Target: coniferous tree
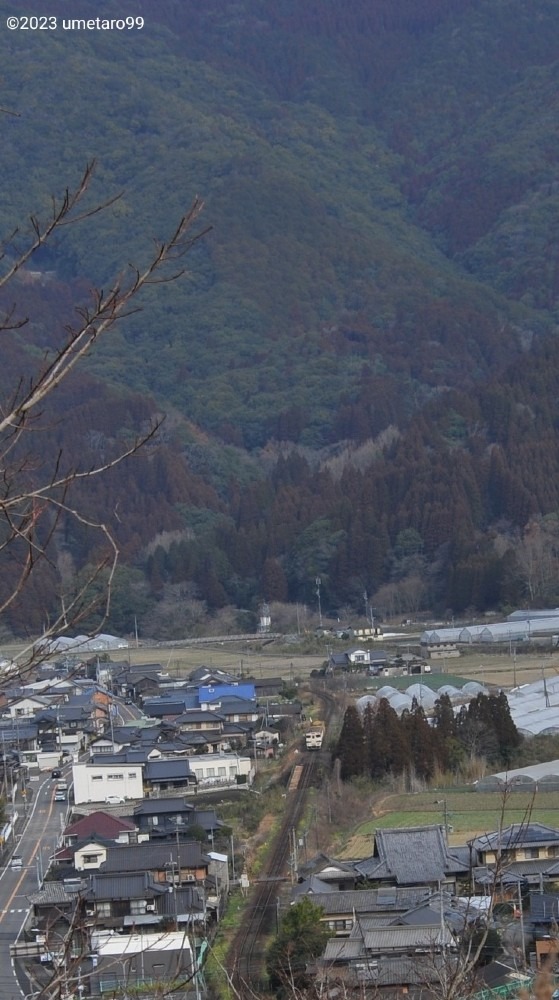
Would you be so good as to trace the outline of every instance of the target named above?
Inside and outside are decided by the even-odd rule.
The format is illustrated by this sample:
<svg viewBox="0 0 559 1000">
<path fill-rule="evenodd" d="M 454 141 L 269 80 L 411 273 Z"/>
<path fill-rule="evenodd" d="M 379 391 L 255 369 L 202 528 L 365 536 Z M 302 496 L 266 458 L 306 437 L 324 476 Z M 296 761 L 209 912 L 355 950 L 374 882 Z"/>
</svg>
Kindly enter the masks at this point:
<svg viewBox="0 0 559 1000">
<path fill-rule="evenodd" d="M 389 774 L 401 774 L 410 763 L 410 753 L 407 730 L 386 698 L 381 700 L 375 713 L 373 730 L 374 748 L 370 755 L 373 761 L 372 777 L 377 779 Z"/>
<path fill-rule="evenodd" d="M 436 760 L 436 750 L 432 732 L 422 707 L 414 697 L 411 711 L 406 713 L 402 716 L 401 725 L 407 737 L 407 742 L 409 749 L 409 766 L 421 779 L 428 780 L 434 772 Z"/>
<path fill-rule="evenodd" d="M 364 730 L 360 715 L 355 706 L 349 706 L 345 713 L 335 756 L 340 760 L 341 776 L 343 781 L 363 774 L 364 768 Z"/>
<path fill-rule="evenodd" d="M 432 732 L 434 737 L 439 764 L 445 770 L 453 770 L 463 755 L 463 751 L 457 737 L 457 725 L 452 703 L 448 694 L 443 694 L 437 700 L 434 707 Z"/>
</svg>

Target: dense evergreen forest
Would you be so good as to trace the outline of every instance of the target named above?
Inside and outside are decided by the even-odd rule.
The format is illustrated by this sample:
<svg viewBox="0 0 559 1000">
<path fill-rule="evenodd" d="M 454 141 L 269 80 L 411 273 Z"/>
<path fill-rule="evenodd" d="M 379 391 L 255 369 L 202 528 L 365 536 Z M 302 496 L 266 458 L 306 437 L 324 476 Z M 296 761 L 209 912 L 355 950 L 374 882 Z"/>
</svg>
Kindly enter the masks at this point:
<svg viewBox="0 0 559 1000">
<path fill-rule="evenodd" d="M 130 261 L 139 265 L 150 240 L 168 230 L 197 193 L 205 200 L 204 223 L 212 230 L 188 258 L 188 278 L 153 292 L 138 311 L 103 342 L 47 414 L 49 434 L 38 443 L 34 474 L 49 451 L 84 467 L 112 454 L 161 414 L 166 418 L 155 441 L 106 477 L 75 488 L 73 502 L 89 516 L 109 520 L 123 552 L 108 628 L 170 636 L 202 628 L 204 614 L 236 607 L 236 627 L 247 625 L 260 600 L 315 603 L 315 577 L 321 577 L 323 608 L 362 607 L 365 590 L 380 613 L 406 615 L 427 607 L 444 614 L 559 601 L 559 346 L 559 191 L 556 45 L 559 11 L 553 0 L 538 0 L 536 12 L 522 0 L 238 0 L 136 0 L 145 29 L 125 32 L 11 32 L 3 39 L 2 106 L 17 113 L 2 115 L 0 228 L 8 239 L 3 265 L 8 265 L 21 237 L 13 231 L 78 177 L 87 159 L 99 160 L 90 202 L 124 192 L 118 202 L 86 224 L 61 231 L 18 278 L 16 316 L 30 321 L 4 333 L 0 391 L 4 399 L 42 362 L 92 285 L 103 286 Z M 88 532 L 61 522 L 51 540 L 52 557 L 5 620 L 13 633 L 35 632 L 48 615 L 60 574 L 79 576 L 99 554 Z M 114 0 L 73 0 L 72 17 L 121 16 Z M 52 0 L 49 11 L 60 18 L 68 13 L 65 0 Z M 14 285 L 0 307 L 14 306 Z M 18 6 L 1 0 L 2 13 Z"/>
<path fill-rule="evenodd" d="M 465 772 L 469 762 L 482 758 L 497 766 L 510 767 L 512 758 L 523 741 L 511 718 L 506 696 L 502 691 L 499 695 L 480 694 L 455 715 L 450 699 L 445 693 L 436 702 L 431 726 L 422 707 L 415 699 L 411 710 L 398 715 L 386 699 L 382 698 L 375 704 L 369 702 L 362 715 L 354 705 L 346 709 L 340 735 L 334 753 L 340 767 L 341 780 L 365 776 L 375 781 L 406 774 L 412 785 L 414 778 L 429 782 L 436 774 Z"/>
</svg>

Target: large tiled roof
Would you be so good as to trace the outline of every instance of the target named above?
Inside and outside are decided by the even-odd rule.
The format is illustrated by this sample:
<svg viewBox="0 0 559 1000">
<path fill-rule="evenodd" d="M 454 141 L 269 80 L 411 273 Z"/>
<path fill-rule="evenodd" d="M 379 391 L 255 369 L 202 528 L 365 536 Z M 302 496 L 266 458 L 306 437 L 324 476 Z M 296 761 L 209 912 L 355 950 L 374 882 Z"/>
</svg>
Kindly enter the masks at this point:
<svg viewBox="0 0 559 1000">
<path fill-rule="evenodd" d="M 31 894 L 28 898 L 31 905 L 41 904 L 48 905 L 58 905 L 70 902 L 76 899 L 81 888 L 87 885 L 86 881 L 71 886 L 65 885 L 60 881 L 45 881 L 42 888 L 35 893 Z"/>
<path fill-rule="evenodd" d="M 399 885 L 412 885 L 422 881 L 432 883 L 444 880 L 446 875 L 467 872 L 467 866 L 448 851 L 445 837 L 441 826 L 428 826 L 424 827 L 379 830 L 375 834 L 375 855 L 356 865 L 356 869 L 366 877 L 377 880 L 392 879 Z"/>
<path fill-rule="evenodd" d="M 181 868 L 191 868 L 208 865 L 209 861 L 208 857 L 202 853 L 201 844 L 197 841 L 179 841 L 178 848 L 176 842 L 162 844 L 150 842 L 140 844 L 109 847 L 106 860 L 102 867 L 102 873 L 119 872 L 146 871 L 159 869 L 176 862 L 180 859 Z"/>
<path fill-rule="evenodd" d="M 90 837 L 96 835 L 108 839 L 114 839 L 121 833 L 134 831 L 136 828 L 133 822 L 112 815 L 100 809 L 72 823 L 64 830 L 64 836 L 76 836 L 80 838 Z"/>
<path fill-rule="evenodd" d="M 428 982 L 439 982 L 441 966 L 450 969 L 450 964 L 457 960 L 451 956 L 429 955 L 419 955 L 412 958 L 406 956 L 398 957 L 381 956 L 373 963 L 367 963 L 368 954 L 364 942 L 358 940 L 333 938 L 328 941 L 320 963 L 326 967 L 337 964 L 358 964 L 357 978 L 380 986 L 415 985 L 425 986 Z"/>
<path fill-rule="evenodd" d="M 390 958 L 384 957 L 379 960 L 377 969 L 367 967 L 362 978 L 373 981 L 380 987 L 385 987 L 403 985 L 413 985 L 420 986 L 423 992 L 426 984 L 431 982 L 436 984 L 441 982 L 441 971 L 445 969 L 447 977 L 449 971 L 457 961 L 456 957 L 444 955 L 436 955 Z"/>
<path fill-rule="evenodd" d="M 398 889 L 394 889 L 392 894 L 384 895 L 383 890 L 373 889 L 355 890 L 319 893 L 314 901 L 324 909 L 325 914 L 331 915 L 346 913 L 354 914 L 386 912 L 404 912 L 412 905 L 409 894 L 406 898 L 400 894 Z M 423 888 L 421 899 L 425 899 L 429 889 Z M 414 902 L 418 900 L 416 895 L 411 897 Z"/>
<path fill-rule="evenodd" d="M 534 846 L 543 846 L 549 844 L 559 844 L 559 830 L 537 822 L 521 824 L 513 824 L 500 831 L 483 835 L 474 839 L 471 843 L 474 849 L 480 851 L 495 851 L 520 847 L 525 845 Z"/>
<path fill-rule="evenodd" d="M 176 720 L 177 724 L 188 722 L 201 722 L 206 724 L 209 722 L 216 722 L 216 726 L 219 721 L 224 720 L 225 716 L 216 711 L 212 711 L 210 716 L 207 710 L 197 709 L 188 709 L 181 714 Z"/>
<path fill-rule="evenodd" d="M 365 931 L 363 937 L 367 953 L 383 953 L 411 948 L 416 949 L 431 948 L 435 946 L 453 946 L 456 942 L 447 927 L 441 928 L 440 924 L 433 925 L 389 926 L 383 928 L 379 927 Z"/>
<path fill-rule="evenodd" d="M 89 876 L 89 885 L 83 894 L 84 898 L 94 900 L 107 900 L 151 898 L 168 892 L 168 886 L 157 884 L 149 872 L 126 874 L 93 874 Z"/>
</svg>

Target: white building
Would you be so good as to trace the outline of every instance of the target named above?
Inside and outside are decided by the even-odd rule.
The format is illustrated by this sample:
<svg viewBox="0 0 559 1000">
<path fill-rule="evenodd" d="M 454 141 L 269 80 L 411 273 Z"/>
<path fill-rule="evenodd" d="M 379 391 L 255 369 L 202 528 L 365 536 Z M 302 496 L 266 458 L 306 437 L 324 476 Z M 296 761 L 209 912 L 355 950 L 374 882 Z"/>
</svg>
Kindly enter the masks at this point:
<svg viewBox="0 0 559 1000">
<path fill-rule="evenodd" d="M 111 799 L 140 800 L 144 798 L 143 774 L 143 764 L 136 764 L 103 762 L 98 760 L 94 763 L 77 763 L 73 765 L 74 800 L 76 805 L 87 803 L 105 803 Z M 196 778 L 197 784 L 203 787 L 218 785 L 252 784 L 254 776 L 254 760 L 231 753 L 194 755 L 187 758 L 189 770 Z"/>
<path fill-rule="evenodd" d="M 205 754 L 201 755 L 194 755 L 188 758 L 189 769 L 196 777 L 197 781 L 200 786 L 241 783 L 251 785 L 254 775 L 254 762 L 248 757 L 242 757 L 235 754 Z"/>
<path fill-rule="evenodd" d="M 188 981 L 195 967 L 192 947 L 187 934 L 182 932 L 115 934 L 93 934 L 93 970 L 90 981 L 97 987 L 96 992 L 128 991 L 131 987 L 142 986 L 154 982 L 167 982 Z"/>
<path fill-rule="evenodd" d="M 142 765 L 137 764 L 120 763 L 78 763 L 73 765 L 74 800 L 76 805 L 87 803 L 104 803 L 111 799 L 134 800 L 140 800 L 144 797 Z"/>
</svg>

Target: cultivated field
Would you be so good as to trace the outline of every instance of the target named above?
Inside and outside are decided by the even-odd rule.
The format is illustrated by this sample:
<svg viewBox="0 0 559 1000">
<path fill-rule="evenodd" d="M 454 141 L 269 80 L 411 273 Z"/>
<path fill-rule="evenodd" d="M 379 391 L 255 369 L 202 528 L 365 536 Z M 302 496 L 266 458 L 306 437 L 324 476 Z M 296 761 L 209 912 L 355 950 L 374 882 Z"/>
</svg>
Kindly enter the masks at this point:
<svg viewBox="0 0 559 1000">
<path fill-rule="evenodd" d="M 280 674 L 286 678 L 307 677 L 312 670 L 320 668 L 328 655 L 326 646 L 308 654 L 298 654 L 296 645 L 288 651 L 276 649 L 273 644 L 260 648 L 246 643 L 234 644 L 209 643 L 203 646 L 179 647 L 160 645 L 111 652 L 112 659 L 138 663 L 159 662 L 168 672 L 187 672 L 201 665 L 226 669 L 236 674 L 263 677 Z M 465 680 L 474 679 L 486 684 L 511 687 L 515 684 L 528 683 L 541 677 L 543 669 L 547 678 L 559 674 L 559 650 L 516 655 L 516 663 L 511 655 L 483 650 L 482 652 L 468 652 L 457 658 L 432 663 L 431 677 L 439 683 L 453 683 L 456 677 Z M 407 643 L 386 642 L 381 646 L 390 652 L 405 651 Z M 420 679 L 417 675 L 400 679 L 404 686 Z M 342 650 L 357 644 L 348 642 L 336 644 Z M 392 683 L 392 679 L 384 680 L 380 678 L 381 683 Z M 429 684 L 429 677 L 424 678 Z"/>
<path fill-rule="evenodd" d="M 128 649 L 110 651 L 111 658 L 117 662 L 130 662 L 135 664 L 158 663 L 170 673 L 186 673 L 201 665 L 226 669 L 234 674 L 263 677 L 280 674 L 286 678 L 307 677 L 311 671 L 320 668 L 328 657 L 328 648 L 325 644 L 308 653 L 299 653 L 296 645 L 287 650 L 272 644 L 260 647 L 253 643 L 225 643 L 209 641 L 195 646 L 181 646 L 161 644 L 135 647 L 131 645 Z M 480 652 L 466 652 L 458 658 L 433 662 L 431 677 L 437 685 L 472 679 L 488 684 L 510 687 L 514 684 L 528 683 L 541 677 L 543 669 L 547 678 L 559 674 L 559 650 L 517 654 L 515 663 L 513 657 L 505 652 L 495 653 L 489 648 Z M 403 652 L 414 645 L 410 636 L 410 642 L 403 640 L 382 643 L 382 647 L 390 653 Z M 0 655 L 9 658 L 19 655 L 22 644 L 3 643 L 0 648 Z M 370 679 L 370 683 L 396 683 L 401 687 L 420 679 L 416 674 L 410 678 Z M 329 644 L 334 651 L 341 651 L 357 644 L 350 642 Z M 424 679 L 429 684 L 429 676 Z"/>
<path fill-rule="evenodd" d="M 426 792 L 388 795 L 377 802 L 370 819 L 361 825 L 348 842 L 340 857 L 349 858 L 362 857 L 371 852 L 371 845 L 375 829 L 443 824 L 446 818 L 449 830 L 449 844 L 461 844 L 485 832 L 490 832 L 513 823 L 522 823 L 530 819 L 559 829 L 559 792 L 541 792 L 534 795 L 523 793 L 511 793 L 504 803 L 502 793 L 478 793 L 474 791 L 456 791 L 443 789 Z"/>
</svg>

